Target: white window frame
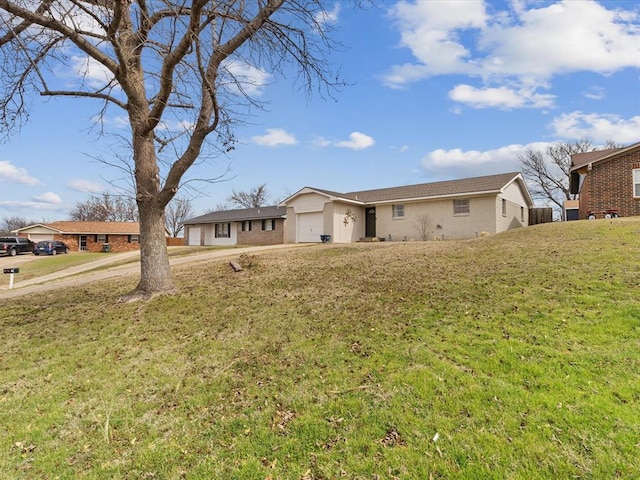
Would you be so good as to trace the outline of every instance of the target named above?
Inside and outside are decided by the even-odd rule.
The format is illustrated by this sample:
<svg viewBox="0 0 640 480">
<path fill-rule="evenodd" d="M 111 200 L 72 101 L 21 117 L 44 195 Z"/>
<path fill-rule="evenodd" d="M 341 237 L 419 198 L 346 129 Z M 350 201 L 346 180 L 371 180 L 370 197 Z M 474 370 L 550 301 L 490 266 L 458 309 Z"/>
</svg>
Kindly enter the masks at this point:
<svg viewBox="0 0 640 480">
<path fill-rule="evenodd" d="M 470 214 L 470 199 L 453 199 L 453 216 L 465 216 Z"/>
<path fill-rule="evenodd" d="M 633 194 L 634 198 L 640 198 L 640 169 L 633 169 L 632 171 L 633 187 Z"/>
<path fill-rule="evenodd" d="M 251 220 L 246 220 L 248 221 L 242 221 L 241 229 L 243 232 L 247 232 L 252 230 L 252 224 Z"/>
<path fill-rule="evenodd" d="M 392 205 L 392 218 L 395 219 L 404 219 L 405 217 L 405 205 L 403 204 L 396 204 Z"/>
</svg>

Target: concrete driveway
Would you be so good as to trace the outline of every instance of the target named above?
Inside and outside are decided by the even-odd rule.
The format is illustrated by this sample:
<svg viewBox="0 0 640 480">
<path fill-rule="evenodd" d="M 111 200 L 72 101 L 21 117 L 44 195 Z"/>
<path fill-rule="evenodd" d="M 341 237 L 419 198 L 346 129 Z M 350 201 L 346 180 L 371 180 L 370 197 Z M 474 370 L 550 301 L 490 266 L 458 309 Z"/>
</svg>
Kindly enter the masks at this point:
<svg viewBox="0 0 640 480">
<path fill-rule="evenodd" d="M 72 267 L 53 273 L 21 282 L 16 278 L 12 289 L 8 289 L 8 282 L 0 287 L 0 298 L 13 298 L 44 291 L 71 286 L 83 285 L 87 283 L 120 276 L 139 275 L 140 271 L 139 251 L 106 255 L 101 259 L 81 265 Z M 170 257 L 170 266 L 218 259 L 233 258 L 245 253 L 257 253 L 265 251 L 309 247 L 317 244 L 286 244 L 282 245 L 245 247 L 194 253 Z M 40 257 L 33 255 L 23 255 L 10 258 L 22 260 L 22 257 L 30 257 L 32 261 Z M 128 260 L 133 260 L 123 265 L 103 269 L 111 264 L 120 263 Z M 17 265 L 7 263 L 3 268 L 9 268 Z M 30 260 L 25 258 L 24 262 Z M 4 265 L 4 261 L 0 265 Z"/>
</svg>

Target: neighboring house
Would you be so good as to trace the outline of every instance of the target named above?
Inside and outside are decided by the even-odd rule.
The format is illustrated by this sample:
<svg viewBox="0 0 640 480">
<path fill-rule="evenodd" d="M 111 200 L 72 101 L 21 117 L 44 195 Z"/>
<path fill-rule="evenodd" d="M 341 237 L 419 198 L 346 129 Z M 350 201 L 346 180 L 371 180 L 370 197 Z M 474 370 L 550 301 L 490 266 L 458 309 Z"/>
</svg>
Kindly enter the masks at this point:
<svg viewBox="0 0 640 480">
<path fill-rule="evenodd" d="M 407 240 L 460 239 L 473 238 L 485 232 L 494 233 L 528 225 L 529 211 L 534 205 L 523 178 L 520 173 L 506 173 L 497 175 L 345 193 L 341 193 L 308 187 L 302 189 L 281 203 L 286 209 L 285 243 L 320 242 L 323 236 L 330 236 L 329 241 L 337 243 L 346 243 L 369 239 L 400 241 Z"/>
<path fill-rule="evenodd" d="M 138 222 L 92 222 L 70 221 L 58 221 L 50 223 L 35 224 L 15 230 L 11 233 L 28 238 L 34 242 L 46 240 L 58 240 L 67 244 L 71 251 L 81 251 L 100 252 L 105 250 L 104 244 L 107 244 L 110 251 L 115 252 L 129 251 L 139 249 L 140 228 Z"/>
<path fill-rule="evenodd" d="M 621 216 L 631 216 L 640 215 L 640 143 L 636 143 L 627 147 L 583 153 L 572 155 L 571 182 L 570 189 L 572 194 L 578 194 L 578 218 L 600 217 L 620 215 Z"/>
<path fill-rule="evenodd" d="M 274 206 L 253 208 L 217 211 L 193 218 L 184 222 L 186 245 L 270 245 L 283 243 L 285 227 L 285 208 Z"/>
</svg>

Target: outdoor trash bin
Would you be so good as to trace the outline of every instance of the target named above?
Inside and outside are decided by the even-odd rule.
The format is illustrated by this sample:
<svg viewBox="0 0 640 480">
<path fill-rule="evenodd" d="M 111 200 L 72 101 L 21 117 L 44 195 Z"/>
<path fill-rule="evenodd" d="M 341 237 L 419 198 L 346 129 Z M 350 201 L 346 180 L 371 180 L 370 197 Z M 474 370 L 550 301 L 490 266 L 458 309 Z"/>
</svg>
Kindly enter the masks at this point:
<svg viewBox="0 0 640 480">
<path fill-rule="evenodd" d="M 104 246 L 103 247 L 102 251 L 106 253 L 109 253 L 111 249 L 111 248 L 110 244 L 106 243 L 102 245 Z"/>
</svg>

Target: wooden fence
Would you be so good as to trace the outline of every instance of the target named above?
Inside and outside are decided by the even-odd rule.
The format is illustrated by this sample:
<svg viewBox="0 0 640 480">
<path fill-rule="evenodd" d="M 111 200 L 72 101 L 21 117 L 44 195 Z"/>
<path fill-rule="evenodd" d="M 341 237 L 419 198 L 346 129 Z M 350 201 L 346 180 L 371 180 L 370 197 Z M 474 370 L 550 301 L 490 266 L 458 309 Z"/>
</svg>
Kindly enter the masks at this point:
<svg viewBox="0 0 640 480">
<path fill-rule="evenodd" d="M 553 222 L 553 208 L 549 207 L 543 207 L 541 208 L 533 208 L 529 210 L 529 225 L 535 225 L 537 224 Z"/>
</svg>

